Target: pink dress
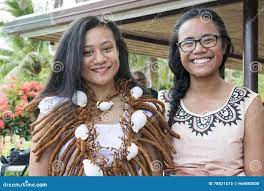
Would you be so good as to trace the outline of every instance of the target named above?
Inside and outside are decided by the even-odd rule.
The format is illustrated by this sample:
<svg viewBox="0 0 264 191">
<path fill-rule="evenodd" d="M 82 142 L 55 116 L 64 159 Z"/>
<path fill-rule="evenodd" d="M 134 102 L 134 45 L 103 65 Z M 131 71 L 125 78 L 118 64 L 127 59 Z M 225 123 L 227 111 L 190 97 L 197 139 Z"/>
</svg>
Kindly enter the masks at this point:
<svg viewBox="0 0 264 191">
<path fill-rule="evenodd" d="M 173 130 L 180 135 L 180 139 L 172 139 L 177 152 L 173 157 L 177 168 L 167 172 L 168 174 L 179 175 L 217 176 L 244 176 L 243 153 L 244 123 L 246 111 L 253 100 L 258 94 L 246 88 L 234 87 L 225 105 L 215 111 L 212 111 L 203 115 L 194 114 L 186 108 L 181 100 L 178 110 L 174 117 Z M 159 93 L 159 99 L 165 104 L 166 110 L 165 116 L 168 121 L 168 112 L 170 109 L 170 104 L 169 102 L 171 98 L 170 91 L 163 91 Z"/>
</svg>

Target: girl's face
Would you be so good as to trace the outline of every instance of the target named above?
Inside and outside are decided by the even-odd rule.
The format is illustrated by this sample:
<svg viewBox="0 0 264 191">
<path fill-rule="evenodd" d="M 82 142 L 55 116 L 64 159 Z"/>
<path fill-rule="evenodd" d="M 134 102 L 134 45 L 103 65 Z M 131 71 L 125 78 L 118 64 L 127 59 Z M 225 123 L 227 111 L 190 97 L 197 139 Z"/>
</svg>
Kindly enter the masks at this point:
<svg viewBox="0 0 264 191">
<path fill-rule="evenodd" d="M 91 85 L 95 85 L 102 86 L 107 85 L 114 82 L 114 78 L 117 73 L 119 69 L 119 63 L 118 52 L 115 41 L 112 31 L 109 28 L 102 26 L 88 30 L 86 34 L 85 39 L 84 49 L 83 56 L 83 61 L 81 74 L 84 79 Z"/>
<path fill-rule="evenodd" d="M 218 30 L 216 26 L 212 21 L 208 22 L 204 22 L 199 18 L 193 18 L 183 23 L 179 30 L 178 35 L 178 42 L 181 43 L 181 47 L 185 50 L 185 52 L 179 47 L 181 61 L 184 67 L 192 76 L 201 77 L 206 77 L 214 74 L 218 72 L 219 74 L 219 68 L 222 62 L 223 57 L 224 53 L 221 37 L 213 35 L 220 35 Z M 197 40 L 199 39 L 203 39 L 196 43 L 196 47 L 192 40 Z M 214 42 L 216 38 L 216 45 Z"/>
</svg>

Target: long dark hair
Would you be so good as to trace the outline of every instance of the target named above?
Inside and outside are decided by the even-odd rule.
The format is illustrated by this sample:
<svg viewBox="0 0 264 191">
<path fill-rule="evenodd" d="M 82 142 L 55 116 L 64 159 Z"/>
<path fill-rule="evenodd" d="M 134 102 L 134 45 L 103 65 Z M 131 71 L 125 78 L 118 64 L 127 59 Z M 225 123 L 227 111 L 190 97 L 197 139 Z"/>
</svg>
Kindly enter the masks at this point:
<svg viewBox="0 0 264 191">
<path fill-rule="evenodd" d="M 46 86 L 40 96 L 47 97 L 45 96 L 54 95 L 66 97 L 72 97 L 73 93 L 77 90 L 81 90 L 84 88 L 82 84 L 83 80 L 81 76 L 81 66 L 83 62 L 83 54 L 85 38 L 86 32 L 89 30 L 99 26 L 103 26 L 108 28 L 112 31 L 116 44 L 119 54 L 120 67 L 115 77 L 115 80 L 130 79 L 131 75 L 128 62 L 128 52 L 127 47 L 120 31 L 115 23 L 111 21 L 106 22 L 97 17 L 89 17 L 81 18 L 73 22 L 68 29 L 64 34 L 60 40 L 54 59 L 53 70 L 50 78 Z"/>
<path fill-rule="evenodd" d="M 174 28 L 172 37 L 170 42 L 169 61 L 169 66 L 171 70 L 174 74 L 173 87 L 171 90 L 172 99 L 170 103 L 171 107 L 169 114 L 169 123 L 170 128 L 173 124 L 173 118 L 177 110 L 180 103 L 180 99 L 184 97 L 190 85 L 190 76 L 183 66 L 181 62 L 179 49 L 176 43 L 178 42 L 178 34 L 179 30 L 183 23 L 193 18 L 200 17 L 203 19 L 210 19 L 216 26 L 222 38 L 223 43 L 223 47 L 227 48 L 223 57 L 222 63 L 219 68 L 220 76 L 224 78 L 225 63 L 227 59 L 233 51 L 233 46 L 230 38 L 227 32 L 224 24 L 222 20 L 218 14 L 212 10 L 207 8 L 193 8 L 187 12 L 179 19 Z"/>
</svg>

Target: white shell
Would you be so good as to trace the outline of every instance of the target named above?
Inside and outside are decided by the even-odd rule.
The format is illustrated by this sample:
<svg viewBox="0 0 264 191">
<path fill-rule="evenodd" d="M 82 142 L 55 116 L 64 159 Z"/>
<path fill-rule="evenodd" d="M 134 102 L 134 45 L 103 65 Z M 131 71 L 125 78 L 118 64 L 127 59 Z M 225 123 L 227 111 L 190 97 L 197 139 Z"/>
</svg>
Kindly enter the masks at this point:
<svg viewBox="0 0 264 191">
<path fill-rule="evenodd" d="M 128 153 L 129 152 L 127 156 L 127 160 L 130 160 L 135 157 L 138 153 L 138 148 L 136 144 L 135 143 L 131 143 L 131 144 L 127 149 Z"/>
<path fill-rule="evenodd" d="M 91 162 L 92 161 L 88 159 L 84 159 L 83 162 L 84 168 L 84 172 L 86 176 L 103 176 L 103 173 L 101 169 L 99 169 L 101 168 Z"/>
<path fill-rule="evenodd" d="M 130 92 L 131 96 L 135 98 L 136 99 L 137 99 L 143 95 L 143 91 L 140 87 L 136 86 L 134 87 L 130 90 Z"/>
<path fill-rule="evenodd" d="M 144 113 L 143 110 L 138 110 L 136 111 L 131 115 L 132 129 L 135 133 L 139 133 L 137 132 L 144 127 L 147 122 L 147 117 Z"/>
<path fill-rule="evenodd" d="M 79 106 L 81 107 L 85 107 L 87 103 L 87 95 L 82 91 L 76 91 L 73 96 L 72 99 L 72 100 L 74 104 Z"/>
<path fill-rule="evenodd" d="M 114 104 L 114 103 L 110 101 L 108 102 L 97 102 L 97 104 L 96 104 L 98 109 L 100 109 L 102 111 L 108 111 Z"/>
<path fill-rule="evenodd" d="M 75 133 L 75 137 L 78 139 L 79 138 L 83 140 L 86 140 L 88 138 L 89 134 L 88 135 L 89 131 L 86 125 L 85 124 L 81 124 L 80 126 L 76 128 Z"/>
</svg>

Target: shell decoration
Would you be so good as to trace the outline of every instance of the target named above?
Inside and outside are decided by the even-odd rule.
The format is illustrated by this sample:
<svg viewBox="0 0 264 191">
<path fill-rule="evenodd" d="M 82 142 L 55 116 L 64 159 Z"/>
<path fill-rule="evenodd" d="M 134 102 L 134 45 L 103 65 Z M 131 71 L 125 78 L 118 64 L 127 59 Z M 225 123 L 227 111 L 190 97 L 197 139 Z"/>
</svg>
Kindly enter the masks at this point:
<svg viewBox="0 0 264 191">
<path fill-rule="evenodd" d="M 136 87 L 133 87 L 130 91 L 131 96 L 135 99 L 137 99 L 143 95 L 143 90 L 138 86 L 134 86 Z"/>
<path fill-rule="evenodd" d="M 101 169 L 97 165 L 93 164 L 91 160 L 87 159 L 84 159 L 83 162 L 84 168 L 84 172 L 86 176 L 103 176 L 103 173 Z"/>
<path fill-rule="evenodd" d="M 114 104 L 112 101 L 106 102 L 107 101 L 101 102 L 98 101 L 96 105 L 98 109 L 104 112 L 110 110 L 111 108 Z"/>
<path fill-rule="evenodd" d="M 143 110 L 138 110 L 134 112 L 131 116 L 132 130 L 136 133 L 138 133 L 140 129 L 142 129 L 145 125 L 147 122 L 147 117 L 144 112 Z"/>
<path fill-rule="evenodd" d="M 138 153 L 138 148 L 136 144 L 134 143 L 130 143 L 132 144 L 128 147 L 127 148 L 128 153 L 129 152 L 127 156 L 127 159 L 128 161 L 135 157 Z"/>
<path fill-rule="evenodd" d="M 89 134 L 88 135 L 89 131 L 86 125 L 85 124 L 81 124 L 80 126 L 76 128 L 75 133 L 75 137 L 78 139 L 79 138 L 84 141 L 85 140 L 88 138 Z"/>
<path fill-rule="evenodd" d="M 79 91 L 79 90 L 75 92 L 72 98 L 72 102 L 76 105 L 80 106 L 81 107 L 85 107 L 87 104 L 87 99 L 88 101 L 87 96 L 83 91 Z"/>
</svg>

